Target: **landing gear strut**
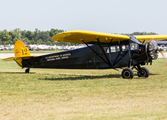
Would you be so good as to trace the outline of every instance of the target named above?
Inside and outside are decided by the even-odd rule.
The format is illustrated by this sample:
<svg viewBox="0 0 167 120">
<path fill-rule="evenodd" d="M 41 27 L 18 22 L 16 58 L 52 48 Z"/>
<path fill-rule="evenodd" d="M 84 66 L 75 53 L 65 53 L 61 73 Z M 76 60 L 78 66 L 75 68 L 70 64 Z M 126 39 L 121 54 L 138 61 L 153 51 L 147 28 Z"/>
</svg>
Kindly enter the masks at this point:
<svg viewBox="0 0 167 120">
<path fill-rule="evenodd" d="M 27 68 L 25 71 L 25 73 L 29 73 L 30 69 L 31 68 Z"/>
<path fill-rule="evenodd" d="M 146 79 L 149 75 L 149 70 L 147 68 L 143 67 L 141 67 L 141 72 L 138 71 L 137 73 L 138 77 L 146 77 Z"/>
<path fill-rule="evenodd" d="M 138 78 L 139 77 L 143 77 L 147 78 L 149 75 L 149 70 L 148 69 L 144 67 L 140 67 L 138 64 L 136 68 L 134 65 L 134 67 L 137 71 Z"/>
</svg>

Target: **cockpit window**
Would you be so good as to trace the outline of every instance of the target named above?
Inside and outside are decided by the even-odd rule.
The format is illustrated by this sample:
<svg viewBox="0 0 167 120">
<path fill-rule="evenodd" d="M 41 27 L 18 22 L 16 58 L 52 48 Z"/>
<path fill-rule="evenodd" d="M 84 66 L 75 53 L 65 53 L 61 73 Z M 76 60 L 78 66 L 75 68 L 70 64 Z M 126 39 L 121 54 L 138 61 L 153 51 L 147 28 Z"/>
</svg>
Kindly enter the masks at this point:
<svg viewBox="0 0 167 120">
<path fill-rule="evenodd" d="M 139 50 L 139 45 L 135 43 L 131 43 L 131 50 Z"/>
<path fill-rule="evenodd" d="M 142 44 L 136 39 L 136 37 L 130 35 L 129 37 L 131 38 L 129 39 L 138 44 Z"/>
<path fill-rule="evenodd" d="M 111 53 L 108 51 L 110 50 L 111 52 L 112 54 L 114 52 L 125 51 L 129 50 L 129 45 L 117 45 L 113 46 L 110 46 L 110 48 L 109 50 L 109 47 L 105 47 L 104 50 L 105 48 L 106 53 Z"/>
</svg>

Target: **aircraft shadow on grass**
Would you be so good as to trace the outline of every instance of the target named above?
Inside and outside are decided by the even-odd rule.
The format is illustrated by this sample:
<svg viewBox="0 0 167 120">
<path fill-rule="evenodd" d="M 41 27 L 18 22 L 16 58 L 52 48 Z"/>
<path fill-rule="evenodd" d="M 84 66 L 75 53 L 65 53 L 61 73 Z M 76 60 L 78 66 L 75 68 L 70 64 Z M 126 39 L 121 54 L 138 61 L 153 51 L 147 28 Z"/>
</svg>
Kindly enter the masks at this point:
<svg viewBox="0 0 167 120">
<path fill-rule="evenodd" d="M 0 72 L 0 74 L 27 74 L 27 73 L 21 72 Z M 37 72 L 32 72 L 30 73 L 28 74 L 35 74 Z"/>
<path fill-rule="evenodd" d="M 95 76 L 87 75 L 76 75 L 62 74 L 58 74 L 64 76 L 69 76 L 67 77 L 60 78 L 59 76 L 59 78 L 53 77 L 37 78 L 40 80 L 49 80 L 53 81 L 68 80 L 84 80 L 93 79 L 91 80 L 96 79 L 111 78 L 121 78 L 123 77 L 119 74 L 112 75 L 114 74 L 106 75 L 99 75 Z M 150 75 L 157 75 L 159 74 L 154 74 L 150 73 Z"/>
<path fill-rule="evenodd" d="M 121 78 L 123 77 L 119 74 L 116 74 L 112 75 L 114 74 L 106 75 L 98 75 L 94 76 L 90 75 L 74 75 L 70 74 L 72 75 L 68 74 L 59 74 L 57 75 L 64 76 L 68 76 L 66 77 L 62 77 L 64 78 L 58 77 L 60 78 L 55 77 L 51 77 L 37 78 L 40 80 L 49 80 L 53 81 L 68 80 L 84 80 L 93 79 L 91 80 L 96 79 L 111 78 Z M 0 72 L 0 74 L 17 74 L 28 75 L 27 73 L 21 72 Z M 30 72 L 29 74 L 36 74 L 36 72 Z M 150 75 L 158 75 L 160 74 L 156 74 L 150 73 Z M 136 73 L 135 76 L 137 75 Z"/>
</svg>

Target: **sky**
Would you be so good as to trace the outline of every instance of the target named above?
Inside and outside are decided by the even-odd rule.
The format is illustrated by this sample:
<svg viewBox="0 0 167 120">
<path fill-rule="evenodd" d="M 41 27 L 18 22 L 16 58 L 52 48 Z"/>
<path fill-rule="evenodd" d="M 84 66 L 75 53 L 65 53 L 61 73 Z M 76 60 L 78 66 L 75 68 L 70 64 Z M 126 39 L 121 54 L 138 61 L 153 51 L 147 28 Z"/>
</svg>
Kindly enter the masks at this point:
<svg viewBox="0 0 167 120">
<path fill-rule="evenodd" d="M 52 28 L 57 29 L 61 29 L 66 31 L 79 30 L 84 30 L 100 32 L 107 33 L 116 33 L 120 34 L 122 33 L 145 32 L 154 32 L 160 34 L 167 34 L 167 0 L 1 0 L 0 13 L 0 31 L 6 29 L 9 31 L 18 28 L 22 30 L 26 30 L 35 31 L 36 28 L 42 31 L 46 31 L 52 29 Z"/>
</svg>

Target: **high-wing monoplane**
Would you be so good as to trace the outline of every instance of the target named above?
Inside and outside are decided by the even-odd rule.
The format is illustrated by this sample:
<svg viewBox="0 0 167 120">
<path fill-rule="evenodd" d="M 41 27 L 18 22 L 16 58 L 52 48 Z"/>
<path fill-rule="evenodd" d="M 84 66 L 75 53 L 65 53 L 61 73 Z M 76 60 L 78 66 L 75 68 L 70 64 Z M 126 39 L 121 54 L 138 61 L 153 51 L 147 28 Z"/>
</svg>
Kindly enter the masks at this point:
<svg viewBox="0 0 167 120">
<path fill-rule="evenodd" d="M 56 41 L 79 43 L 85 44 L 87 47 L 55 53 L 38 56 L 31 56 L 28 48 L 24 44 L 21 40 L 16 41 L 14 48 L 15 56 L 9 58 L 3 59 L 4 61 L 13 60 L 22 68 L 27 68 L 24 72 L 29 74 L 30 68 L 46 68 L 69 69 L 107 69 L 111 68 L 117 70 L 117 68 L 123 68 L 122 73 L 122 77 L 127 79 L 131 78 L 131 80 L 134 76 L 133 69 L 136 69 L 138 77 L 149 77 L 149 71 L 146 67 L 141 67 L 141 65 L 152 64 L 152 61 L 158 59 L 158 53 L 162 51 L 157 45 L 156 41 L 159 40 L 167 39 L 167 35 L 145 35 L 135 36 L 129 35 L 131 36 L 113 34 L 101 33 L 97 32 L 83 31 L 67 31 L 69 32 L 60 33 L 53 36 L 52 39 Z"/>
</svg>

